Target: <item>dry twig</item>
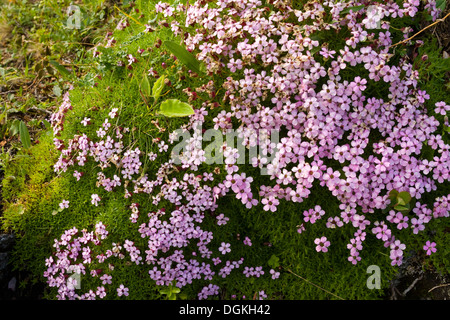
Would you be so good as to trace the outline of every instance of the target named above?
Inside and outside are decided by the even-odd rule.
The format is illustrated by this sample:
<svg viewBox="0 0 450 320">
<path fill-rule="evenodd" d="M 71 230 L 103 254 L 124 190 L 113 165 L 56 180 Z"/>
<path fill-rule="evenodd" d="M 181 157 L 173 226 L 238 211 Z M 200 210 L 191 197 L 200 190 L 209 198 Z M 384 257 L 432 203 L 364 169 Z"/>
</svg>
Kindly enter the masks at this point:
<svg viewBox="0 0 450 320">
<path fill-rule="evenodd" d="M 445 19 L 449 17 L 450 16 L 450 12 L 443 18 L 437 19 L 436 21 L 426 27 L 422 29 L 418 32 L 412 36 L 404 40 L 390 46 L 389 48 L 391 48 L 401 44 L 405 43 L 409 41 L 415 37 L 419 34 L 431 27 L 439 23 L 445 21 Z"/>
</svg>

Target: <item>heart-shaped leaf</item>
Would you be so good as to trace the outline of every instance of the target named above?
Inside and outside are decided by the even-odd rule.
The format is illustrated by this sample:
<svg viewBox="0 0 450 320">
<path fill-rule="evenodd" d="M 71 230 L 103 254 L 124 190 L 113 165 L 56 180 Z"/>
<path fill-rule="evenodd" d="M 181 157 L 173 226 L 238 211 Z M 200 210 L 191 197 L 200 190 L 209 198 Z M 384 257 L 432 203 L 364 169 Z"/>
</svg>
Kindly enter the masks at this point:
<svg viewBox="0 0 450 320">
<path fill-rule="evenodd" d="M 401 191 L 397 196 L 397 200 L 399 204 L 404 205 L 408 204 L 411 200 L 411 195 L 406 191 Z"/>
<path fill-rule="evenodd" d="M 395 199 L 396 200 L 399 193 L 397 190 L 391 190 L 389 193 L 388 197 L 392 204 L 393 202 L 394 204 Z"/>
<path fill-rule="evenodd" d="M 192 107 L 188 104 L 184 102 L 182 102 L 176 99 L 168 99 L 161 103 L 159 114 L 163 115 L 167 117 L 183 117 L 188 116 L 194 114 L 194 111 Z"/>
</svg>

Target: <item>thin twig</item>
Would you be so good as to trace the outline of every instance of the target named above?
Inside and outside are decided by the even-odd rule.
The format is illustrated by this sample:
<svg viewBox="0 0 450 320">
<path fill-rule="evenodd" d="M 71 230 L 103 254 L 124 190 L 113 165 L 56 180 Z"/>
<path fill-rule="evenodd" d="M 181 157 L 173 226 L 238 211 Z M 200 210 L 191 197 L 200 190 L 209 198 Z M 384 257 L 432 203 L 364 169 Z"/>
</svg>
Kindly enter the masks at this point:
<svg viewBox="0 0 450 320">
<path fill-rule="evenodd" d="M 321 290 L 322 290 L 342 300 L 346 300 L 341 297 L 336 295 L 331 292 L 326 290 L 306 279 L 296 274 L 292 271 L 290 269 L 286 269 L 288 272 L 309 283 L 313 285 Z"/>
<path fill-rule="evenodd" d="M 450 283 L 445 283 L 447 284 L 442 284 L 434 287 L 429 290 L 428 293 L 435 289 L 440 287 L 449 286 L 450 284 Z"/>
<path fill-rule="evenodd" d="M 126 16 L 134 21 L 138 24 L 142 26 L 142 23 L 141 23 L 129 15 L 124 12 L 115 5 L 113 6 L 120 12 Z"/>
<path fill-rule="evenodd" d="M 418 32 L 412 36 L 407 39 L 404 40 L 390 46 L 389 48 L 391 48 L 400 44 L 401 44 L 405 43 L 409 41 L 427 29 L 437 24 L 437 23 L 445 21 L 446 18 L 450 16 L 450 11 L 444 18 L 438 19 L 434 22 L 426 27 L 422 29 Z"/>
<path fill-rule="evenodd" d="M 405 296 L 415 285 L 415 284 L 423 278 L 423 275 L 419 276 L 421 277 L 415 279 L 411 285 L 405 290 L 404 291 L 402 294 L 402 296 Z"/>
</svg>

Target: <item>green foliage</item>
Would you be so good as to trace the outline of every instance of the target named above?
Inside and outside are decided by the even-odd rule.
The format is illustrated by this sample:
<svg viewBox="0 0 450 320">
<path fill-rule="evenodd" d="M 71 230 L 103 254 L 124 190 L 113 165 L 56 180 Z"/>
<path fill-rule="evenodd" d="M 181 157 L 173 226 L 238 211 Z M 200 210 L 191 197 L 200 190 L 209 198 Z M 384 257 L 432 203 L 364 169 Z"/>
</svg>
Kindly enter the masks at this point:
<svg viewBox="0 0 450 320">
<path fill-rule="evenodd" d="M 188 69 L 199 74 L 204 74 L 203 69 L 201 63 L 197 60 L 193 54 L 188 51 L 182 46 L 177 43 L 176 42 L 167 40 L 164 43 L 168 50 L 172 52 L 181 62 L 185 64 Z"/>
<path fill-rule="evenodd" d="M 162 76 L 158 78 L 156 82 L 154 84 L 152 90 L 152 97 L 154 98 L 154 102 L 155 104 L 158 100 L 164 87 L 165 83 L 165 77 L 163 74 Z"/>
<path fill-rule="evenodd" d="M 437 0 L 436 3 L 436 8 L 442 11 L 442 12 L 445 11 L 446 5 L 446 0 Z"/>
<path fill-rule="evenodd" d="M 194 111 L 190 105 L 177 99 L 168 99 L 161 103 L 159 112 L 157 113 L 163 115 L 170 118 L 173 117 L 185 117 L 194 114 Z"/>
<path fill-rule="evenodd" d="M 20 139 L 23 145 L 26 149 L 30 148 L 31 144 L 31 141 L 29 133 L 26 125 L 25 122 L 21 121 L 19 123 L 19 130 L 18 128 Z"/>
<path fill-rule="evenodd" d="M 272 268 L 278 268 L 280 266 L 279 262 L 279 258 L 277 256 L 273 255 L 272 255 L 269 260 L 267 264 Z"/>
<path fill-rule="evenodd" d="M 355 13 L 364 8 L 365 8 L 365 5 L 359 5 L 361 6 L 356 6 L 348 7 L 341 11 L 340 14 L 343 15 L 350 13 L 350 11 L 354 13 Z"/>
<path fill-rule="evenodd" d="M 177 296 L 183 298 L 181 299 L 185 298 L 185 295 L 179 293 L 182 291 L 177 287 L 172 284 L 171 285 L 164 287 L 160 288 L 159 293 L 164 296 L 166 300 L 177 300 Z"/>
<path fill-rule="evenodd" d="M 148 75 L 144 75 L 142 78 L 142 80 L 140 86 L 141 93 L 146 96 L 150 96 L 151 94 L 151 89 L 148 77 L 146 76 Z"/>
<path fill-rule="evenodd" d="M 61 65 L 56 61 L 52 60 L 49 61 L 49 63 L 64 77 L 62 78 L 69 79 L 73 79 L 72 75 L 66 68 Z"/>
<path fill-rule="evenodd" d="M 412 198 L 409 192 L 405 191 L 398 192 L 397 190 L 392 190 L 389 192 L 389 196 L 388 198 L 390 202 L 390 203 L 383 211 L 383 212 L 387 212 L 393 209 L 398 211 L 404 214 L 408 213 L 412 208 L 411 206 L 411 202 Z"/>
<path fill-rule="evenodd" d="M 24 121 L 18 119 L 14 119 L 9 125 L 9 135 L 12 136 L 18 135 L 22 143 L 24 148 L 28 149 L 31 145 L 31 141 L 29 133 L 26 125 Z"/>
</svg>

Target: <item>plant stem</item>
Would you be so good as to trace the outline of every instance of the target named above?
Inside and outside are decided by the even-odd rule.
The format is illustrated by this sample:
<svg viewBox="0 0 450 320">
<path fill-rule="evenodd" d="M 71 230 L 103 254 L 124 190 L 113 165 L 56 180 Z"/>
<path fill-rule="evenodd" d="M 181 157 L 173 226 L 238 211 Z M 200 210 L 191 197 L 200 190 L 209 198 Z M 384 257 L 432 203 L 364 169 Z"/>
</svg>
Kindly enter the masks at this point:
<svg viewBox="0 0 450 320">
<path fill-rule="evenodd" d="M 341 297 L 336 295 L 331 292 L 326 290 L 306 279 L 296 274 L 292 271 L 290 269 L 286 269 L 288 272 L 305 281 L 326 292 L 342 300 L 346 300 Z"/>
<path fill-rule="evenodd" d="M 129 15 L 124 12 L 115 5 L 114 4 L 114 8 L 115 8 L 120 12 L 126 16 L 131 19 L 138 24 L 142 26 L 142 23 L 141 23 Z"/>
</svg>

